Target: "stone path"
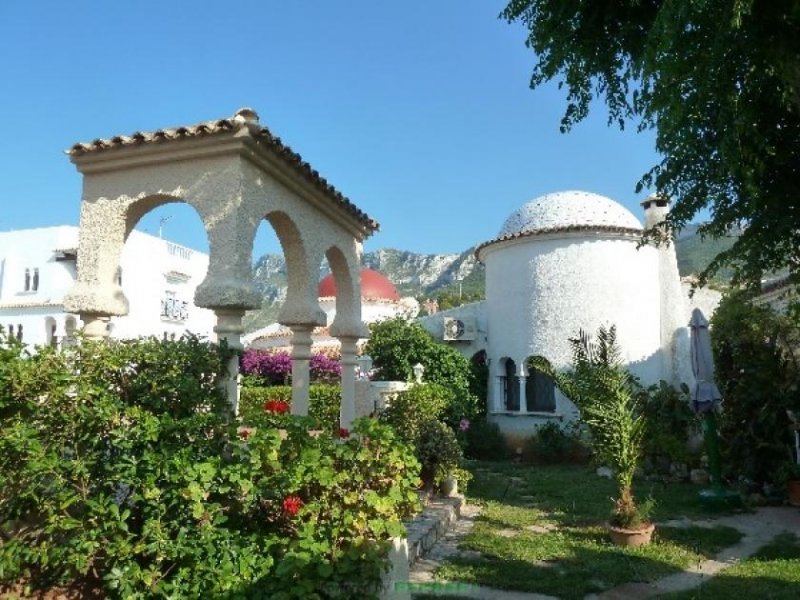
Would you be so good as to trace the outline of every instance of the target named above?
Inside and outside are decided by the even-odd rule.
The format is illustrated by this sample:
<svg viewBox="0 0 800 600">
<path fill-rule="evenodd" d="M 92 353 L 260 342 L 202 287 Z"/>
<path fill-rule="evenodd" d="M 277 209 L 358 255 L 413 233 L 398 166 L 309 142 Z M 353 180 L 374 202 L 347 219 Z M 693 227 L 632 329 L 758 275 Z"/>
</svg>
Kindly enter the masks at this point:
<svg viewBox="0 0 800 600">
<path fill-rule="evenodd" d="M 788 507 L 764 507 L 757 509 L 754 513 L 728 516 L 701 521 L 684 519 L 665 522 L 660 525 L 675 527 L 703 526 L 710 527 L 721 525 L 733 527 L 744 534 L 739 543 L 723 550 L 714 557 L 686 570 L 649 583 L 628 583 L 599 594 L 587 596 L 586 600 L 637 600 L 698 587 L 703 581 L 753 554 L 779 534 L 787 532 L 800 536 L 800 509 Z M 477 507 L 465 504 L 461 509 L 461 517 L 452 529 L 430 551 L 425 558 L 418 561 L 411 567 L 410 580 L 411 584 L 434 584 L 433 572 L 440 562 L 455 554 L 468 555 L 466 551 L 458 550 L 458 542 L 469 533 L 479 512 Z M 480 586 L 460 584 L 450 584 L 443 587 L 440 593 L 467 598 L 477 598 L 485 600 L 549 600 L 553 597 L 540 594 L 499 590 Z"/>
</svg>

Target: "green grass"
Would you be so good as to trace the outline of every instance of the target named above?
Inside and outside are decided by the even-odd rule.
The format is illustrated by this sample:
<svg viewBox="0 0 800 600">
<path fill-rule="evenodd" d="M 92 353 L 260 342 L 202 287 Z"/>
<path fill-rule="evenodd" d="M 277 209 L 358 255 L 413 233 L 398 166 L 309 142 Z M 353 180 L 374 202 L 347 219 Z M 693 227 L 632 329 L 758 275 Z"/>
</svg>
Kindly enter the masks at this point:
<svg viewBox="0 0 800 600">
<path fill-rule="evenodd" d="M 611 510 L 614 483 L 597 477 L 589 467 L 560 466 L 536 467 L 503 463 L 475 463 L 472 468 L 475 478 L 469 489 L 470 501 L 482 504 L 482 510 L 473 529 L 460 546 L 469 554 L 452 558 L 439 567 L 435 576 L 444 580 L 484 585 L 496 588 L 548 594 L 568 599 L 601 592 L 626 582 L 648 582 L 686 568 L 739 541 L 741 534 L 733 528 L 724 527 L 679 529 L 658 527 L 652 544 L 639 548 L 623 548 L 612 545 L 603 526 Z M 697 487 L 681 484 L 643 486 L 637 490 L 640 497 L 652 495 L 658 504 L 653 518 L 660 520 L 679 516 L 706 517 L 697 500 Z"/>
<path fill-rule="evenodd" d="M 752 598 L 760 600 L 794 600 L 800 597 L 800 539 L 791 534 L 784 534 L 779 536 L 753 556 L 741 562 L 706 582 L 698 588 L 690 591 L 660 596 L 670 600 L 728 600 L 733 597 Z"/>
</svg>

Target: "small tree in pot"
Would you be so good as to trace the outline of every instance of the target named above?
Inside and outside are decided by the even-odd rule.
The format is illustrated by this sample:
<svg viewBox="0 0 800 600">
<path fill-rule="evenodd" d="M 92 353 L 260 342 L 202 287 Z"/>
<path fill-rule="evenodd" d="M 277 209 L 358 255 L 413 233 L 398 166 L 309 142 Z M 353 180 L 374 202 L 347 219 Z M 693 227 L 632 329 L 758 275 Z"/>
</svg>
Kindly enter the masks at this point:
<svg viewBox="0 0 800 600">
<path fill-rule="evenodd" d="M 593 450 L 601 461 L 613 469 L 618 491 L 610 523 L 612 536 L 615 542 L 636 545 L 648 542 L 654 528 L 647 518 L 652 506 L 652 500 L 637 504 L 632 491 L 633 476 L 643 453 L 646 423 L 642 410 L 643 391 L 633 376 L 622 366 L 615 327 L 600 327 L 595 341 L 586 332 L 580 331 L 578 337 L 570 340 L 573 354 L 572 370 L 560 373 L 543 357 L 530 358 L 530 365 L 550 375 L 561 390 L 581 410 L 581 417 L 590 430 Z M 632 531 L 640 536 L 626 541 L 617 540 L 619 531 Z"/>
</svg>

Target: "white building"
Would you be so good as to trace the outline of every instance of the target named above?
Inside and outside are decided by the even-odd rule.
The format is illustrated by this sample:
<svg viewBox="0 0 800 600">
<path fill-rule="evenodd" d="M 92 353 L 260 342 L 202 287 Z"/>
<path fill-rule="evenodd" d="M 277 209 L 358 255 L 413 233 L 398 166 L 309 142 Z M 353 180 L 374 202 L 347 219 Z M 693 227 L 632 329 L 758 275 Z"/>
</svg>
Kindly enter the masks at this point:
<svg viewBox="0 0 800 600">
<path fill-rule="evenodd" d="M 78 250 L 78 226 L 58 226 L 53 227 L 0 232 L 0 326 L 30 346 L 60 343 L 82 327 L 78 316 L 64 311 L 63 298 L 76 281 L 76 262 Z M 212 311 L 195 307 L 193 300 L 195 289 L 204 278 L 208 267 L 208 255 L 135 230 L 130 235 L 124 247 L 117 276 L 129 301 L 129 314 L 123 317 L 112 317 L 108 324 L 110 336 L 121 339 L 145 336 L 179 336 L 187 331 L 211 338 L 215 319 Z"/>
<path fill-rule="evenodd" d="M 553 419 L 568 421 L 578 416 L 575 406 L 559 393 L 548 376 L 529 370 L 526 364 L 530 356 L 543 355 L 557 368 L 568 368 L 572 362 L 570 341 L 581 330 L 594 335 L 600 326 L 615 326 L 625 365 L 647 385 L 663 380 L 673 383 L 691 382 L 688 339 L 688 316 L 677 267 L 674 246 L 639 245 L 644 227 L 629 210 L 610 199 L 591 193 L 570 191 L 545 195 L 527 203 L 507 218 L 497 237 L 478 246 L 477 257 L 486 267 L 486 301 L 446 311 L 420 321 L 431 333 L 451 342 L 468 357 L 483 352 L 489 366 L 488 413 L 508 436 L 529 436 L 537 424 Z M 644 202 L 646 228 L 660 223 L 669 209 L 667 201 L 653 197 Z"/>
</svg>

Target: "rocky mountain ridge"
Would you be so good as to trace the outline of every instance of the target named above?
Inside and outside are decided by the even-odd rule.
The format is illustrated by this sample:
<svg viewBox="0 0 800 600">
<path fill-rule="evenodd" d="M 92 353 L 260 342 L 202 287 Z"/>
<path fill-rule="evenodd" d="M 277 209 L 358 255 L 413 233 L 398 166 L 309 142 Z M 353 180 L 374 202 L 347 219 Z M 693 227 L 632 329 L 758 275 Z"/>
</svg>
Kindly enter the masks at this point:
<svg viewBox="0 0 800 600">
<path fill-rule="evenodd" d="M 363 266 L 379 271 L 385 275 L 396 285 L 401 296 L 413 296 L 420 299 L 447 294 L 472 298 L 484 296 L 484 267 L 476 260 L 473 247 L 459 254 L 422 254 L 407 250 L 383 249 L 365 253 L 362 258 Z M 286 296 L 286 265 L 282 255 L 266 254 L 254 263 L 254 273 L 255 285 L 264 297 L 262 308 L 248 313 L 245 318 L 246 330 L 251 331 L 275 321 L 280 307 Z M 675 243 L 680 275 L 684 276 L 698 272 L 720 251 L 734 243 L 732 237 L 718 240 L 702 239 L 696 234 L 696 226 L 691 226 L 681 232 Z M 330 272 L 325 262 L 320 269 L 320 279 Z"/>
</svg>

